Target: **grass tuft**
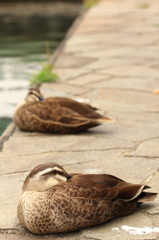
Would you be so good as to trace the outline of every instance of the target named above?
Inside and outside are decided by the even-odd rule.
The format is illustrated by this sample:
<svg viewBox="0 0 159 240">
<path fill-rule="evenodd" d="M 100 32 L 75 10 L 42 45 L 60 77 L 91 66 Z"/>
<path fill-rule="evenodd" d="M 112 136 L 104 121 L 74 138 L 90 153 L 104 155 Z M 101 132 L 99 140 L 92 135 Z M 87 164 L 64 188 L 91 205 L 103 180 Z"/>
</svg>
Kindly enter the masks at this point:
<svg viewBox="0 0 159 240">
<path fill-rule="evenodd" d="M 99 0 L 83 0 L 84 4 L 84 8 L 88 9 L 94 6 Z"/>
<path fill-rule="evenodd" d="M 158 28 L 159 28 L 159 23 L 157 23 L 152 26 Z"/>
<path fill-rule="evenodd" d="M 42 69 L 39 73 L 34 75 L 29 81 L 29 86 L 38 85 L 39 85 L 45 82 L 54 82 L 58 79 L 58 75 L 54 73 L 52 73 L 53 67 L 52 65 L 47 63 L 48 64 L 41 64 L 43 65 Z"/>
<path fill-rule="evenodd" d="M 138 7 L 141 9 L 148 9 L 149 7 L 149 5 L 147 4 L 140 4 Z"/>
</svg>

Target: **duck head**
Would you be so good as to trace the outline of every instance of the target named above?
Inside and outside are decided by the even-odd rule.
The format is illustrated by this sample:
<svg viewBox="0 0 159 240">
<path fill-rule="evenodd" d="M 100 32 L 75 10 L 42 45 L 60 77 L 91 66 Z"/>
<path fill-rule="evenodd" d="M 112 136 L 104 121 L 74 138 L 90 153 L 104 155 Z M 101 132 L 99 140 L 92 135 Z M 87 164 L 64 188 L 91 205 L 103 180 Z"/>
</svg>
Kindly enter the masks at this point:
<svg viewBox="0 0 159 240">
<path fill-rule="evenodd" d="M 22 190 L 22 192 L 29 191 L 34 191 L 41 192 L 46 191 L 52 187 L 58 184 L 63 183 L 72 178 L 61 166 L 55 163 L 51 162 L 48 163 L 40 164 L 33 169 L 26 178 L 23 185 Z"/>
<path fill-rule="evenodd" d="M 28 102 L 26 103 L 30 102 L 34 102 L 43 101 L 44 99 L 39 89 L 40 88 L 35 87 L 34 88 L 30 88 L 28 93 L 25 99 L 25 102 Z"/>
</svg>

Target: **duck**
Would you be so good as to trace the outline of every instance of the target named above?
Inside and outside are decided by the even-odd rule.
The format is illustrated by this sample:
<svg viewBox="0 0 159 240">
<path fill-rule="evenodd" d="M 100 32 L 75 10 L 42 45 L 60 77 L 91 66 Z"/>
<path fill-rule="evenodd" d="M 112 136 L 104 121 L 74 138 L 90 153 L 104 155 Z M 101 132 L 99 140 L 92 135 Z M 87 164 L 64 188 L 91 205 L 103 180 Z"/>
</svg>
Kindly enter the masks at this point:
<svg viewBox="0 0 159 240">
<path fill-rule="evenodd" d="M 144 191 L 150 187 L 146 185 L 130 183 L 112 175 L 106 174 L 93 174 L 71 173 L 67 173 L 65 169 L 59 164 L 52 162 L 46 162 L 48 163 L 43 163 L 35 167 L 28 175 L 24 181 L 22 188 L 22 192 L 18 202 L 17 213 L 18 218 L 22 226 L 35 234 L 41 234 L 60 233 L 71 232 L 94 226 L 105 222 L 111 219 L 127 215 L 133 212 L 143 203 L 152 201 L 157 197 L 157 193 L 148 192 Z"/>
<path fill-rule="evenodd" d="M 103 123 L 113 122 L 116 120 L 113 118 L 103 116 L 96 112 L 97 108 L 85 103 L 81 103 L 73 99 L 64 97 L 51 97 L 44 99 L 41 93 L 39 88 L 30 88 L 26 97 L 25 100 L 16 107 L 13 118 L 14 123 L 22 130 L 26 131 L 35 132 L 39 132 L 62 133 L 77 133 L 85 131 L 90 128 L 97 126 Z"/>
</svg>

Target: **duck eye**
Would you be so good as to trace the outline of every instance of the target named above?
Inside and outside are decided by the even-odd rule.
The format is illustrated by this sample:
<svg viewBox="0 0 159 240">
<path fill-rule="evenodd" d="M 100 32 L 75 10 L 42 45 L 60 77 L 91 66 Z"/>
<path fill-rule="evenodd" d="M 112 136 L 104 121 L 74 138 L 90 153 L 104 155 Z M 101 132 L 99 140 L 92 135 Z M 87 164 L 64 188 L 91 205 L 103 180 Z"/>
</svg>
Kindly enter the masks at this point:
<svg viewBox="0 0 159 240">
<path fill-rule="evenodd" d="M 53 171 L 52 169 L 52 173 L 55 174 L 58 172 L 54 169 Z"/>
</svg>

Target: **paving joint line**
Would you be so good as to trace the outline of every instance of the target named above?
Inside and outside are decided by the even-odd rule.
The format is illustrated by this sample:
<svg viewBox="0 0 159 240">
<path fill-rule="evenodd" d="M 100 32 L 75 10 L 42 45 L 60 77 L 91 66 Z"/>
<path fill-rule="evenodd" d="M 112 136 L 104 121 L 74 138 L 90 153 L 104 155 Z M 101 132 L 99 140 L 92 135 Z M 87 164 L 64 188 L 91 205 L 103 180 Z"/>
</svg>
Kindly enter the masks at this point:
<svg viewBox="0 0 159 240">
<path fill-rule="evenodd" d="M 126 155 L 123 157 L 129 157 L 136 158 L 137 157 L 146 158 L 150 159 L 148 158 L 153 159 L 159 159 L 159 156 L 155 157 L 157 156 L 151 156 L 137 155 L 133 156 L 135 155 Z"/>
<path fill-rule="evenodd" d="M 70 150 L 64 151 L 55 151 L 41 152 L 32 154 L 18 155 L 7 155 L 4 157 L 19 157 L 37 155 L 41 154 L 54 153 L 65 153 L 69 152 L 67 153 L 74 152 L 72 153 L 76 152 L 74 153 L 79 152 L 87 152 L 102 151 L 106 151 L 117 150 L 124 149 L 122 146 L 121 148 L 117 148 L 101 149 L 96 149 L 84 150 L 86 149 L 80 150 L 75 150 L 71 151 L 73 150 L 68 151 Z M 1 156 L 0 159 L 2 158 L 3 160 L 4 156 Z M 127 149 L 129 149 L 128 147 Z M 131 147 L 130 148 L 131 150 Z"/>
</svg>

